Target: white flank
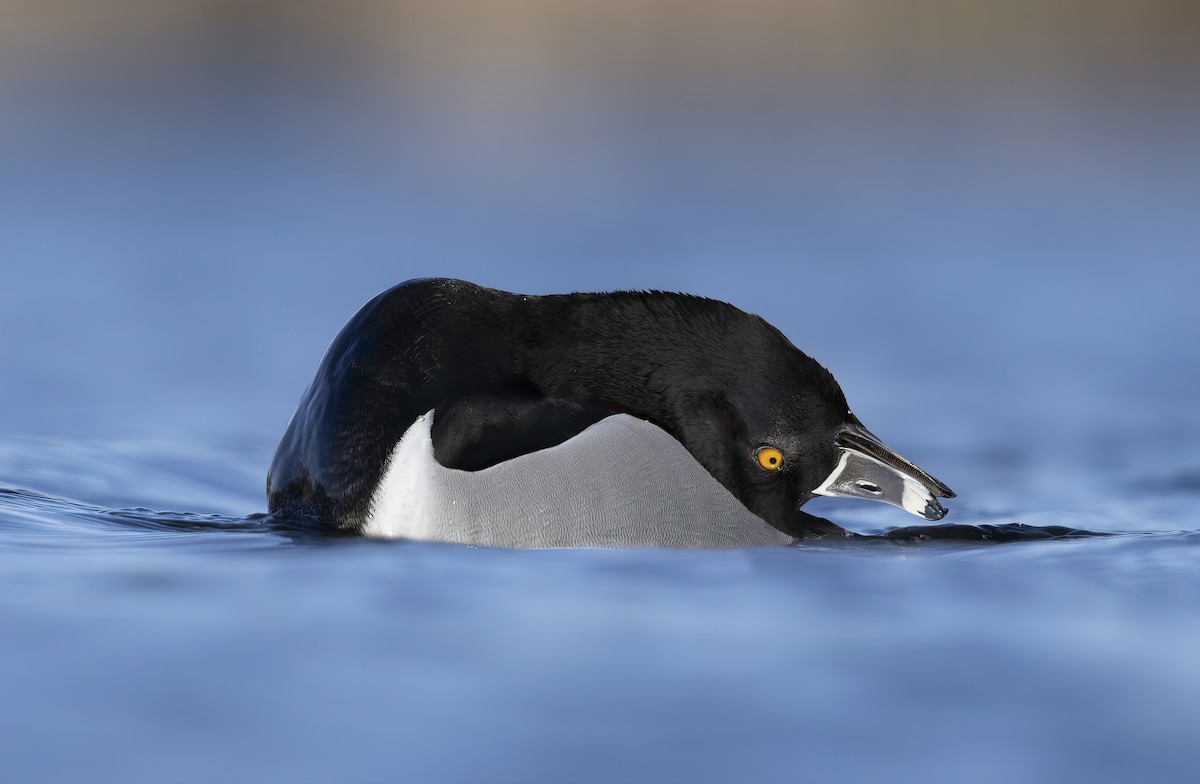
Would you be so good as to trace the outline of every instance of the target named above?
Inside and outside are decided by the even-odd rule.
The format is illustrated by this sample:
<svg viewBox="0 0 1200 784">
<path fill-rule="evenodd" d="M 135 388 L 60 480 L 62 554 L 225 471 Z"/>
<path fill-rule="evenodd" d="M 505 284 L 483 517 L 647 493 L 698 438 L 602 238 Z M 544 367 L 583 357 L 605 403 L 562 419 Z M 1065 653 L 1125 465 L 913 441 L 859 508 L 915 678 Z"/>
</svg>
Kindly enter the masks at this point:
<svg viewBox="0 0 1200 784">
<path fill-rule="evenodd" d="M 437 470 L 444 470 L 434 460 L 431 434 L 433 410 L 415 419 L 393 451 L 382 478 L 372 498 L 369 515 L 363 534 L 370 537 L 426 540 L 435 538 L 435 517 L 431 513 L 436 504 L 437 482 L 435 478 Z"/>
<path fill-rule="evenodd" d="M 452 542 L 501 547 L 638 547 L 717 548 L 787 544 L 793 539 L 751 513 L 689 454 L 680 443 L 655 425 L 623 414 L 609 416 L 559 445 L 525 454 L 482 470 L 466 471 L 443 467 L 434 457 L 431 429 L 434 420 L 432 410 L 414 421 L 394 448 L 373 496 L 363 533 L 370 537 Z"/>
</svg>

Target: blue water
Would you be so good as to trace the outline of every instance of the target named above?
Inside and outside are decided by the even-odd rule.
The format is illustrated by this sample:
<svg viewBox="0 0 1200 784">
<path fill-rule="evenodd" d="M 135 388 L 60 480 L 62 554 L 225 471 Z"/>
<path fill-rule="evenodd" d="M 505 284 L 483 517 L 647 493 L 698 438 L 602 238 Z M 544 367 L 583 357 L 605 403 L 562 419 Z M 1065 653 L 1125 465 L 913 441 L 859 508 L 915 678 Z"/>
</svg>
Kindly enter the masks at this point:
<svg viewBox="0 0 1200 784">
<path fill-rule="evenodd" d="M 630 781 L 1194 782 L 1200 779 L 1200 307 L 1200 87 L 1191 39 L 1170 23 L 1143 48 L 1086 44 L 1107 26 L 1076 33 L 1015 16 L 943 37 L 920 20 L 862 50 L 830 40 L 857 68 L 791 58 L 792 36 L 769 34 L 765 63 L 734 47 L 728 73 L 711 47 L 674 42 L 675 61 L 623 28 L 567 27 L 548 37 L 553 78 L 437 45 L 386 79 L 356 55 L 368 38 L 324 39 L 321 25 L 270 26 L 277 5 L 239 38 L 226 31 L 158 39 L 150 22 L 109 41 L 106 27 L 35 25 L 27 35 L 77 35 L 67 49 L 0 47 L 0 64 L 30 58 L 0 70 L 0 773 L 5 782 Z M 518 552 L 432 544 L 297 538 L 265 521 L 264 477 L 277 439 L 335 330 L 374 293 L 410 277 L 448 275 L 525 293 L 658 287 L 718 297 L 763 315 L 835 373 L 864 424 L 958 492 L 946 522 L 1062 526 L 1119 534 L 1105 538 L 1008 544 L 858 542 L 735 552 L 605 551 Z M 820 498 L 805 509 L 867 534 L 920 521 L 884 505 Z"/>
<path fill-rule="evenodd" d="M 430 544 L 294 540 L 258 529 L 256 520 L 115 511 L 25 494 L 0 496 L 3 630 L 0 663 L 5 760 L 15 780 L 98 780 L 775 781 L 804 779 L 951 781 L 1188 781 L 1200 769 L 1193 738 L 1200 715 L 1200 533 L 1139 534 L 1107 539 L 989 546 L 863 544 L 723 552 L 509 551 Z M 108 459 L 62 444 L 37 444 L 39 455 L 66 470 L 88 467 L 93 479 L 127 481 L 154 464 L 151 480 L 198 509 L 256 478 L 235 449 L 197 458 L 159 449 L 117 450 Z M 1156 512 L 1187 520 L 1195 507 L 1196 489 L 1160 489 Z"/>
</svg>

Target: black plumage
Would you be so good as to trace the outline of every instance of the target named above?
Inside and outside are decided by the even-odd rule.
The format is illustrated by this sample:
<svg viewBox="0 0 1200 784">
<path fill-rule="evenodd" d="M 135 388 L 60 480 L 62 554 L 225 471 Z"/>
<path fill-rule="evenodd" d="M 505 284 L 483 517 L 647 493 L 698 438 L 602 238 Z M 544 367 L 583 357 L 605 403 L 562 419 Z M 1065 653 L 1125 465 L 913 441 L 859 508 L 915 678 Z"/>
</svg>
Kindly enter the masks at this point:
<svg viewBox="0 0 1200 784">
<path fill-rule="evenodd" d="M 838 463 L 840 433 L 859 424 L 833 376 L 767 322 L 724 302 L 688 295 L 653 291 L 533 296 L 508 293 L 457 280 L 427 279 L 403 283 L 375 297 L 352 318 L 334 340 L 281 440 L 267 481 L 271 512 L 309 515 L 328 527 L 352 532 L 361 529 L 393 448 L 418 416 L 433 410 L 433 452 L 440 465 L 474 472 L 565 441 L 604 418 L 620 412 L 653 423 L 674 437 L 711 475 L 754 514 L 793 537 L 827 526 L 798 510 Z M 780 470 L 764 470 L 754 456 L 766 446 L 785 456 Z M 935 495 L 950 496 L 948 488 L 920 471 L 921 480 Z"/>
</svg>

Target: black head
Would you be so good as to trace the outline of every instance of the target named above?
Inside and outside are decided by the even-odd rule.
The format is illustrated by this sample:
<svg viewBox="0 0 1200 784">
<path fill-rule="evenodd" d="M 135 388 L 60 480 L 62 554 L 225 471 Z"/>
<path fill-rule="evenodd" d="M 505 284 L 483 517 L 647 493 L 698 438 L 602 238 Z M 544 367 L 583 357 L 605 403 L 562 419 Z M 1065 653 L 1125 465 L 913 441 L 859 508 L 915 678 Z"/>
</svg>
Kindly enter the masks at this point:
<svg viewBox="0 0 1200 784">
<path fill-rule="evenodd" d="M 675 433 L 701 463 L 753 512 L 781 530 L 790 531 L 799 507 L 817 495 L 852 496 L 888 502 L 932 521 L 946 514 L 935 498 L 954 496 L 950 489 L 888 448 L 865 428 L 850 409 L 845 395 L 831 373 L 797 348 L 764 320 L 737 311 L 739 326 L 726 332 L 720 346 L 711 346 L 706 369 L 693 375 L 710 381 L 686 393 L 675 418 Z"/>
</svg>

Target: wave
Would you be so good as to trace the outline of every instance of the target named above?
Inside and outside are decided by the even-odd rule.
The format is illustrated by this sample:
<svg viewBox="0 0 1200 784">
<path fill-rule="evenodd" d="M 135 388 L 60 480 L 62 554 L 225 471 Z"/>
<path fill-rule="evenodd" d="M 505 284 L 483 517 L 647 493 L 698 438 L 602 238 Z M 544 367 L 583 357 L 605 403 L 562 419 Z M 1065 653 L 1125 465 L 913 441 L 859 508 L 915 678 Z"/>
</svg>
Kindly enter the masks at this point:
<svg viewBox="0 0 1200 784">
<path fill-rule="evenodd" d="M 215 534 L 267 536 L 292 540 L 342 538 L 342 534 L 323 533 L 314 519 L 299 517 L 279 517 L 264 513 L 254 513 L 239 517 L 182 511 L 162 511 L 141 507 L 107 508 L 25 489 L 0 487 L 0 530 L 11 540 L 12 536 L 45 540 L 47 536 L 116 533 L 142 533 L 157 536 L 168 534 L 211 536 Z M 910 547 L 930 543 L 959 543 L 998 544 L 1141 535 L 1146 534 L 1119 534 L 1062 526 L 1034 526 L 1021 523 L 999 524 L 942 524 L 899 527 L 875 534 L 852 533 L 846 537 L 818 539 L 821 545 L 885 543 Z"/>
</svg>

